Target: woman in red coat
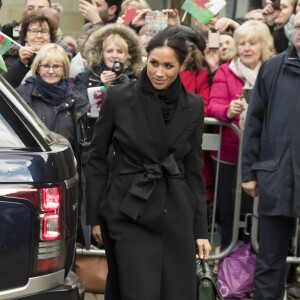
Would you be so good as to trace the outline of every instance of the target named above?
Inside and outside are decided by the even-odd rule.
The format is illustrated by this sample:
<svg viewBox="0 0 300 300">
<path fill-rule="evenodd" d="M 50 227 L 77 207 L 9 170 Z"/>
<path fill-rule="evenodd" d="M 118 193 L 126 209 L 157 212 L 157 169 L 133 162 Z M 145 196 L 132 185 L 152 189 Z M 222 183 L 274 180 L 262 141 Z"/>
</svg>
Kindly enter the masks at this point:
<svg viewBox="0 0 300 300">
<path fill-rule="evenodd" d="M 221 65 L 218 70 L 214 78 L 211 90 L 208 108 L 208 116 L 213 117 L 223 122 L 239 125 L 240 114 L 246 109 L 245 101 L 241 99 L 243 92 L 243 88 L 253 88 L 261 63 L 267 60 L 274 54 L 273 41 L 268 28 L 264 23 L 257 21 L 247 21 L 234 31 L 234 50 L 231 62 Z M 239 143 L 238 136 L 228 127 L 224 127 L 223 131 L 221 144 L 218 195 L 218 203 L 221 231 L 221 247 L 224 249 L 230 245 L 232 238 L 232 234 L 234 203 L 234 194 L 236 179 L 236 166 L 238 157 Z M 212 157 L 216 162 L 217 153 L 213 152 Z"/>
<path fill-rule="evenodd" d="M 210 85 L 208 79 L 209 70 L 206 66 L 206 62 L 204 57 L 202 53 L 205 48 L 205 41 L 200 34 L 190 27 L 183 25 L 176 25 L 171 29 L 174 33 L 179 32 L 184 34 L 187 40 L 188 48 L 189 52 L 186 61 L 186 65 L 184 70 L 179 73 L 182 82 L 187 91 L 194 94 L 199 95 L 202 99 L 204 103 L 204 112 L 206 117 L 210 90 Z M 203 155 L 204 164 L 202 174 L 204 178 L 206 189 L 206 200 L 208 201 L 213 199 L 214 185 L 214 176 L 211 162 L 211 158 L 209 156 L 209 152 L 204 152 Z"/>
</svg>

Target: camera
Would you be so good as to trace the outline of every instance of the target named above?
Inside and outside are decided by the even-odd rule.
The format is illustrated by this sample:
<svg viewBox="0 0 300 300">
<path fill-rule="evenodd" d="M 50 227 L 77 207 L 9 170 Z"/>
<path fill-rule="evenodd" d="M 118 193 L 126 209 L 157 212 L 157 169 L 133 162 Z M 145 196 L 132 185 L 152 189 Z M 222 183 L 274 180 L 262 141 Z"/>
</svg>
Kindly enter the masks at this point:
<svg viewBox="0 0 300 300">
<path fill-rule="evenodd" d="M 117 61 L 116 61 L 113 63 L 112 70 L 115 74 L 116 72 L 116 76 L 120 75 L 123 71 L 123 64 L 121 62 Z"/>
</svg>

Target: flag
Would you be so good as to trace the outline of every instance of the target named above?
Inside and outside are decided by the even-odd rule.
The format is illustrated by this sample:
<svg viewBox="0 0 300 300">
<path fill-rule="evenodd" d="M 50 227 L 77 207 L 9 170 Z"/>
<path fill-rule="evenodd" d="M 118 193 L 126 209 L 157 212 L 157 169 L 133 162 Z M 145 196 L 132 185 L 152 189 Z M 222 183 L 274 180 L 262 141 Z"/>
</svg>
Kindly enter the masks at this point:
<svg viewBox="0 0 300 300">
<path fill-rule="evenodd" d="M 1 32 L 0 33 L 0 55 L 1 55 L 5 54 L 8 50 L 12 42 L 11 39 L 10 39 L 5 35 Z"/>
<path fill-rule="evenodd" d="M 182 6 L 182 9 L 189 13 L 201 23 L 203 24 L 207 24 L 215 15 L 219 13 L 222 8 L 226 5 L 226 1 L 224 0 L 186 0 Z"/>
<path fill-rule="evenodd" d="M 0 56 L 0 69 L 6 72 L 7 72 L 7 68 L 5 63 L 1 55 Z"/>
</svg>

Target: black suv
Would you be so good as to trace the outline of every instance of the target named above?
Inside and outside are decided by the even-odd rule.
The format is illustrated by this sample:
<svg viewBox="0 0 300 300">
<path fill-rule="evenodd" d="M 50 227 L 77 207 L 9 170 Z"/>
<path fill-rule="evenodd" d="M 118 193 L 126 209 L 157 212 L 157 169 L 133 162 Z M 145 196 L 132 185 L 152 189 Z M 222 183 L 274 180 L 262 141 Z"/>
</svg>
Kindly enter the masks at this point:
<svg viewBox="0 0 300 300">
<path fill-rule="evenodd" d="M 71 266 L 75 248 L 78 209 L 77 196 L 77 190 L 78 176 L 76 170 L 76 162 L 70 145 L 66 139 L 49 131 L 20 97 L 0 75 L 0 300 L 8 299 L 43 300 L 53 299 L 74 300 L 80 299 L 77 286 L 64 285 L 66 276 Z"/>
</svg>

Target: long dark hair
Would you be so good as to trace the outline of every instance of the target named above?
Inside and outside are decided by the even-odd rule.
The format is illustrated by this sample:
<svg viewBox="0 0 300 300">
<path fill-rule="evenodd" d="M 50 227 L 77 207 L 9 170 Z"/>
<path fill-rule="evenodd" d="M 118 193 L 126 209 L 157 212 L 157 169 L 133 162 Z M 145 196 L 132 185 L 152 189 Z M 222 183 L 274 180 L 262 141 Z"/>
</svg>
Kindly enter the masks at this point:
<svg viewBox="0 0 300 300">
<path fill-rule="evenodd" d="M 176 56 L 180 64 L 181 65 L 182 65 L 187 55 L 188 51 L 186 43 L 186 39 L 183 34 L 178 33 L 174 35 L 173 33 L 175 33 L 171 29 L 171 27 L 168 27 L 163 30 L 157 33 L 149 42 L 146 48 L 148 55 L 156 48 L 160 48 L 165 46 L 169 47 L 174 50 Z"/>
</svg>

